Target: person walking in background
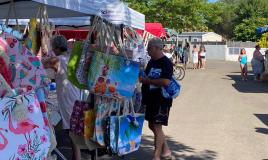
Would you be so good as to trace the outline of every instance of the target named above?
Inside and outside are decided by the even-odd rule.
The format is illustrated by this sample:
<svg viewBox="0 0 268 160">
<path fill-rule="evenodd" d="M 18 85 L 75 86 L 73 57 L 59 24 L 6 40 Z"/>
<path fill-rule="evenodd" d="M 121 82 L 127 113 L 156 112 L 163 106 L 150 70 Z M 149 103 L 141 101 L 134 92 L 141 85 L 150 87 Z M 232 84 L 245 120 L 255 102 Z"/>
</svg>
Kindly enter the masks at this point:
<svg viewBox="0 0 268 160">
<path fill-rule="evenodd" d="M 204 46 L 201 46 L 200 49 L 200 53 L 199 51 L 200 57 L 200 67 L 201 69 L 205 69 L 206 54 L 206 51 Z"/>
<path fill-rule="evenodd" d="M 260 51 L 261 47 L 258 45 L 255 46 L 255 51 L 254 51 L 252 60 L 251 61 L 253 71 L 254 75 L 254 80 L 259 81 L 260 81 L 261 74 L 264 72 L 264 58 Z"/>
<path fill-rule="evenodd" d="M 145 119 L 149 122 L 149 127 L 154 135 L 154 141 L 155 147 L 154 156 L 153 160 L 169 159 L 170 160 L 172 159 L 172 153 L 166 141 L 165 135 L 163 131 L 162 126 L 168 126 L 169 112 L 172 105 L 172 99 L 166 98 L 162 95 L 162 91 L 161 87 L 168 86 L 172 77 L 173 73 L 173 65 L 171 61 L 163 54 L 163 42 L 159 38 L 154 38 L 149 41 L 148 46 L 148 54 L 150 55 L 151 59 L 148 64 L 145 71 L 146 76 L 141 78 L 142 86 L 142 102 L 146 107 L 145 115 Z"/>
<path fill-rule="evenodd" d="M 187 65 L 189 58 L 190 47 L 189 43 L 186 43 L 186 44 L 183 49 L 183 59 L 184 69 L 186 70 L 187 69 Z"/>
<path fill-rule="evenodd" d="M 183 49 L 181 44 L 179 44 L 178 49 L 178 56 L 180 57 L 178 57 L 181 63 L 182 61 L 183 63 L 183 58 L 182 60 L 183 54 Z"/>
<path fill-rule="evenodd" d="M 195 46 L 194 44 L 192 53 L 193 63 L 193 69 L 197 69 L 198 67 L 198 49 L 196 45 Z"/>
<path fill-rule="evenodd" d="M 243 47 L 243 49 L 241 49 L 239 57 L 238 58 L 239 63 L 240 61 L 240 65 L 242 80 L 247 81 L 247 58 L 246 51 Z"/>
<path fill-rule="evenodd" d="M 188 58 L 187 49 L 185 46 L 183 49 L 183 53 L 182 58 L 184 60 L 182 60 L 185 71 L 187 68 Z"/>
</svg>

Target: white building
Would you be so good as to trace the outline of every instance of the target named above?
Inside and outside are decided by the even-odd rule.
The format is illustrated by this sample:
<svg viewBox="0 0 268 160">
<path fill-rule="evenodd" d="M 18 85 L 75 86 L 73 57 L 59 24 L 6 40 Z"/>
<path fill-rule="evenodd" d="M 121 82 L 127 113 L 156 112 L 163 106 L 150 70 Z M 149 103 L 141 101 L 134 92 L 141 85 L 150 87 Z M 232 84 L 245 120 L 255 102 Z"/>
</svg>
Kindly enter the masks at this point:
<svg viewBox="0 0 268 160">
<path fill-rule="evenodd" d="M 196 42 L 221 42 L 223 40 L 222 36 L 217 34 L 213 32 L 182 32 L 182 33 L 178 35 L 178 39 L 179 41 Z"/>
</svg>

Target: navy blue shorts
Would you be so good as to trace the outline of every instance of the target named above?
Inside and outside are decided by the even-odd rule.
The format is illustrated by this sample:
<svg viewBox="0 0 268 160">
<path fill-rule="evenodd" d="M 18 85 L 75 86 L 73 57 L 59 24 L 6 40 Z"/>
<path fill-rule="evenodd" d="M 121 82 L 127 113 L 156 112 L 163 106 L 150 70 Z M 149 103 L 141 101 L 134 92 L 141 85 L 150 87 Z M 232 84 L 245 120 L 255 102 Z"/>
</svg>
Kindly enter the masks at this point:
<svg viewBox="0 0 268 160">
<path fill-rule="evenodd" d="M 166 126 L 168 126 L 169 112 L 171 107 L 170 106 L 155 104 L 157 105 L 148 105 L 146 106 L 145 115 L 145 119 L 149 122 L 153 123 L 154 124 L 160 124 Z"/>
</svg>

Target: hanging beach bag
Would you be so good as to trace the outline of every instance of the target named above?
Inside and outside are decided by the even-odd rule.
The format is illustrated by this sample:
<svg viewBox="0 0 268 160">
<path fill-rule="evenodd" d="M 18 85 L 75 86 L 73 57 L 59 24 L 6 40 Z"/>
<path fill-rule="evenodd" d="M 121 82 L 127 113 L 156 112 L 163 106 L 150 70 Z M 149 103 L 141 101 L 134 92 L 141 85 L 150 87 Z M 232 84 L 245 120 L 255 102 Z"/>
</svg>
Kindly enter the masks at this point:
<svg viewBox="0 0 268 160">
<path fill-rule="evenodd" d="M 71 115 L 70 124 L 70 128 L 71 132 L 77 135 L 82 136 L 84 135 L 84 111 L 88 110 L 89 108 L 89 103 L 88 103 L 84 101 L 77 101 L 79 100 L 75 101 L 72 114 Z"/>
<path fill-rule="evenodd" d="M 87 77 L 87 68 L 86 70 L 84 69 L 86 64 L 87 64 L 87 54 L 89 46 L 90 40 L 91 35 L 95 27 L 98 20 L 98 18 L 94 18 L 92 27 L 84 43 L 81 41 L 75 41 L 73 45 L 72 52 L 70 56 L 70 57 L 67 68 L 67 72 L 68 80 L 77 87 L 81 89 L 85 89 L 87 88 L 86 81 L 82 79 L 84 79 L 84 77 Z"/>
<path fill-rule="evenodd" d="M 45 80 L 46 74 L 42 64 L 40 60 L 27 49 L 27 48 L 21 45 L 23 44 L 19 41 L 13 36 L 9 34 L 5 33 L 0 36 L 0 40 L 1 39 L 7 42 L 7 55 L 8 55 L 10 59 L 9 66 L 11 71 L 11 75 L 12 83 L 13 88 L 30 88 L 34 90 L 35 89 L 39 87 L 43 84 L 45 84 Z"/>
<path fill-rule="evenodd" d="M 87 88 L 86 85 L 81 85 L 77 79 L 76 76 L 76 70 L 78 67 L 79 60 L 81 56 L 82 50 L 82 42 L 80 41 L 75 41 L 73 45 L 72 52 L 70 56 L 70 57 L 67 68 L 67 73 L 68 79 L 72 84 L 81 89 L 85 89 Z"/>
<path fill-rule="evenodd" d="M 111 103 L 109 103 L 107 98 L 105 98 L 97 97 L 96 108 L 96 117 L 95 122 L 94 137 L 93 139 L 101 146 L 105 147 L 106 143 L 105 142 L 105 138 L 106 124 L 107 124 L 106 122 L 107 116 L 108 118 L 110 113 L 111 107 Z"/>
<path fill-rule="evenodd" d="M 85 139 L 89 139 L 93 137 L 94 136 L 94 132 L 95 122 L 96 114 L 95 109 L 90 109 L 86 111 L 84 111 L 84 135 Z"/>
<path fill-rule="evenodd" d="M 134 109 L 132 101 L 124 103 L 131 103 L 126 105 L 125 104 L 125 109 L 129 104 L 131 112 L 129 113 L 125 113 L 125 114 L 121 116 L 115 115 L 117 116 L 110 116 L 110 147 L 113 153 L 116 154 L 120 156 L 125 155 L 138 150 L 141 142 L 141 138 L 143 125 L 145 117 L 144 114 L 138 114 L 134 112 Z"/>
<path fill-rule="evenodd" d="M 0 112 L 4 114 L 0 114 L 0 133 L 2 141 L 0 151 L 0 155 L 1 159 L 5 160 L 14 159 L 46 159 L 49 150 L 50 144 L 50 136 L 49 131 L 45 129 L 45 125 L 39 103 L 34 93 L 27 93 L 29 94 L 19 96 L 7 97 L 0 100 Z"/>
<path fill-rule="evenodd" d="M 92 54 L 92 60 L 89 68 L 88 77 L 88 87 L 92 93 L 99 95 L 104 95 L 109 97 L 122 98 L 130 98 L 134 95 L 135 85 L 138 79 L 139 69 L 139 64 L 136 62 L 128 60 L 127 56 L 124 57 L 110 54 L 110 48 L 108 45 L 106 53 L 95 51 Z M 108 28 L 109 33 L 110 37 L 114 36 L 114 29 Z"/>
</svg>

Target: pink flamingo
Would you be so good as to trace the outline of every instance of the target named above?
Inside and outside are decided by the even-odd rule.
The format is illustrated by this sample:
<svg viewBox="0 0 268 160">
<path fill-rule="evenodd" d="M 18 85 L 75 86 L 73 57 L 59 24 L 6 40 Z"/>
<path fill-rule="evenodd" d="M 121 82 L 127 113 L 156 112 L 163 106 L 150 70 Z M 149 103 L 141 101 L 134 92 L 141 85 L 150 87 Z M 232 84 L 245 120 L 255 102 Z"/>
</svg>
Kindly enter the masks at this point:
<svg viewBox="0 0 268 160">
<path fill-rule="evenodd" d="M 2 138 L 4 142 L 3 144 L 0 144 L 0 150 L 2 150 L 7 146 L 8 142 L 7 138 L 3 135 L 1 131 L 9 132 L 5 129 L 1 128 L 0 129 L 0 135 Z"/>
<path fill-rule="evenodd" d="M 19 121 L 18 123 L 17 121 L 17 128 L 14 128 L 12 121 L 12 119 L 10 111 L 8 108 L 7 108 L 2 111 L 2 115 L 6 110 L 8 111 L 9 125 L 9 130 L 13 133 L 17 135 L 22 134 L 24 134 L 26 140 L 28 141 L 26 137 L 27 132 L 28 133 L 30 137 L 30 132 L 36 128 L 39 128 L 39 126 L 35 125 L 34 122 L 29 119 Z"/>
</svg>

